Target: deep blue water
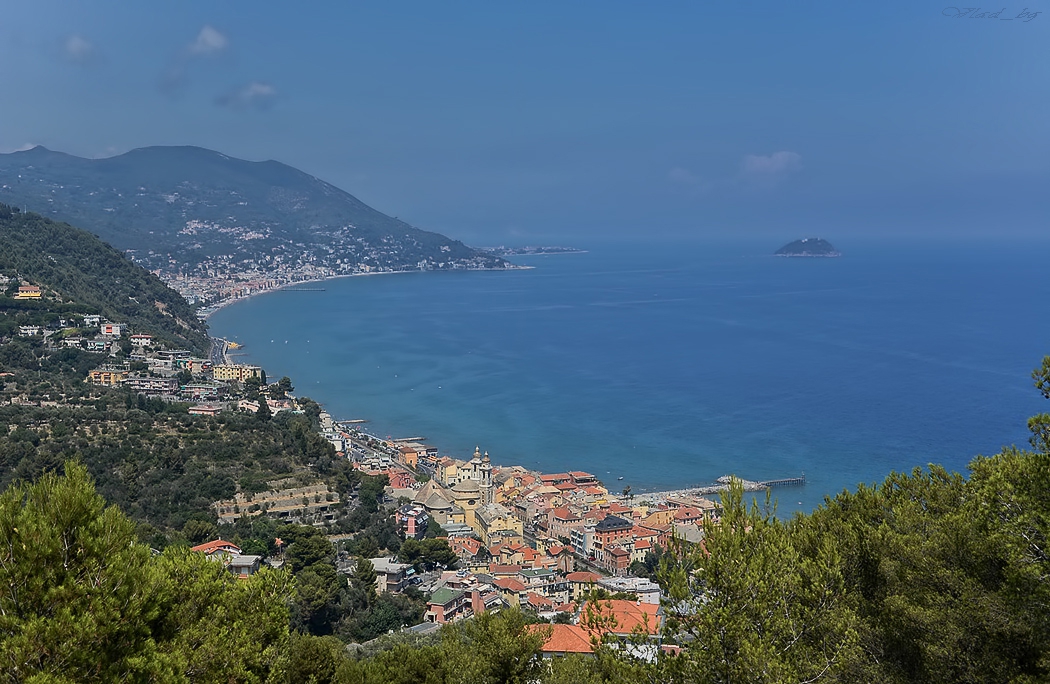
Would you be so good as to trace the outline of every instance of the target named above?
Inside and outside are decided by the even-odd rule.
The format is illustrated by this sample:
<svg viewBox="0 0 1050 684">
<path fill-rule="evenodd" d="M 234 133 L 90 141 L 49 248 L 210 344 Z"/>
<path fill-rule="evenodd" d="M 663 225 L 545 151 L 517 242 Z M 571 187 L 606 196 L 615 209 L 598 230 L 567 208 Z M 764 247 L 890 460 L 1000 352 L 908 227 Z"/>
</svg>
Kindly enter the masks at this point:
<svg viewBox="0 0 1050 684">
<path fill-rule="evenodd" d="M 478 444 L 500 464 L 518 463 L 551 472 L 572 468 L 594 472 L 615 490 L 629 483 L 636 492 L 708 482 L 728 472 L 753 480 L 806 474 L 805 488 L 776 490 L 781 512 L 813 508 L 827 494 L 931 462 L 962 471 L 972 456 L 1027 441 L 1026 417 L 1048 408 L 1032 386 L 1030 372 L 1050 350 L 1050 279 L 1044 274 L 1050 243 L 887 244 L 875 242 L 837 245 L 846 253 L 841 259 L 784 259 L 769 257 L 770 244 L 597 245 L 587 254 L 518 258 L 535 269 L 525 271 L 389 275 L 328 281 L 325 292 L 273 292 L 224 308 L 210 319 L 213 334 L 246 343 L 240 361 L 262 364 L 270 377 L 291 376 L 298 393 L 320 400 L 337 419 L 368 418 L 376 435 L 422 436 L 448 454 L 465 458 Z"/>
</svg>

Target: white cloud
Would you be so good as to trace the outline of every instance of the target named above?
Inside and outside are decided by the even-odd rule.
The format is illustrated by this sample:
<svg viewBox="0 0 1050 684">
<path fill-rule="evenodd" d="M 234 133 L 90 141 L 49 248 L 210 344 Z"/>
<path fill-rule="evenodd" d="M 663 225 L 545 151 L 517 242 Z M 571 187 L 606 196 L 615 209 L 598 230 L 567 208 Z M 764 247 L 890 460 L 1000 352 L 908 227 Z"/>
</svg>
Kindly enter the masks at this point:
<svg viewBox="0 0 1050 684">
<path fill-rule="evenodd" d="M 796 171 L 801 168 L 801 156 L 795 152 L 787 151 L 779 151 L 767 156 L 757 155 L 746 155 L 741 162 L 741 173 L 751 177 L 771 177 Z"/>
<path fill-rule="evenodd" d="M 262 110 L 268 108 L 273 102 L 277 96 L 277 89 L 269 83 L 254 81 L 241 87 L 232 90 L 218 97 L 215 101 L 217 105 L 237 110 L 252 108 Z"/>
<path fill-rule="evenodd" d="M 80 35 L 72 34 L 66 38 L 63 46 L 66 57 L 77 64 L 88 64 L 98 55 L 95 46 L 89 41 Z"/>
<path fill-rule="evenodd" d="M 226 36 L 211 25 L 204 25 L 200 31 L 197 37 L 187 48 L 188 55 L 197 56 L 206 56 L 216 54 L 225 50 L 228 46 L 229 42 Z"/>
<path fill-rule="evenodd" d="M 229 48 L 229 41 L 228 37 L 210 24 L 206 24 L 200 30 L 195 39 L 176 55 L 161 74 L 158 81 L 158 85 L 161 91 L 171 96 L 176 95 L 187 86 L 192 63 L 199 58 L 215 58 Z"/>
</svg>

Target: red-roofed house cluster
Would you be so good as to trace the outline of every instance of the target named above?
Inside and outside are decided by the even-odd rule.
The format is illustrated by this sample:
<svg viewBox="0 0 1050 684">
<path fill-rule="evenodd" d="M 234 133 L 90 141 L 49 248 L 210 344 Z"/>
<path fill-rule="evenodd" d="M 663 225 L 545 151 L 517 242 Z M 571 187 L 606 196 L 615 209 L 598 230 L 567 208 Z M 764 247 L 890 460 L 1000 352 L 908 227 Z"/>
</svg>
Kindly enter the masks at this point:
<svg viewBox="0 0 1050 684">
<path fill-rule="evenodd" d="M 408 440 L 379 440 L 346 431 L 346 456 L 366 473 L 390 475 L 389 500 L 400 500 L 395 519 L 406 537 L 418 538 L 438 523 L 462 570 L 445 572 L 439 579 L 419 587 L 430 594 L 425 620 L 440 623 L 456 621 L 500 606 L 521 606 L 550 619 L 560 612 L 571 613 L 576 624 L 559 626 L 553 640 L 577 645 L 563 652 L 573 652 L 592 643 L 586 609 L 582 619 L 580 602 L 594 589 L 603 589 L 610 595 L 634 597 L 617 605 L 611 622 L 626 626 L 625 634 L 640 623 L 629 616 L 641 614 L 658 626 L 659 587 L 647 578 L 629 576 L 632 563 L 645 561 L 658 546 L 666 548 L 674 536 L 693 543 L 701 541 L 703 521 L 717 517 L 716 504 L 698 497 L 635 502 L 633 497 L 613 495 L 592 473 L 573 471 L 549 474 L 536 473 L 519 466 L 498 467 L 478 447 L 468 461 L 437 455 L 437 450 Z"/>
</svg>

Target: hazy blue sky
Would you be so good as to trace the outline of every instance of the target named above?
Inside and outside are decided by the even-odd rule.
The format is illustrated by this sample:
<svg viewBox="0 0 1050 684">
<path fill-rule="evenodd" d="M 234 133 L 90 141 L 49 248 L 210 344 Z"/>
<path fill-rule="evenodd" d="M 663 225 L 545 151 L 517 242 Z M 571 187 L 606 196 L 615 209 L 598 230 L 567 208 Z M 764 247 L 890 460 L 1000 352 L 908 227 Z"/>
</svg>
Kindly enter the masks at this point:
<svg viewBox="0 0 1050 684">
<path fill-rule="evenodd" d="M 1028 0 L 1005 6 L 997 17 L 959 16 L 946 0 L 874 3 L 702 2 L 398 2 L 305 4 L 285 2 L 57 2 L 5 3 L 0 31 L 0 152 L 37 144 L 83 156 L 110 156 L 139 146 L 194 144 L 253 160 L 276 158 L 334 183 L 389 214 L 479 244 L 642 232 L 653 235 L 815 234 L 830 237 L 876 234 L 1042 234 L 1050 216 L 1050 10 L 1050 0 Z"/>
</svg>

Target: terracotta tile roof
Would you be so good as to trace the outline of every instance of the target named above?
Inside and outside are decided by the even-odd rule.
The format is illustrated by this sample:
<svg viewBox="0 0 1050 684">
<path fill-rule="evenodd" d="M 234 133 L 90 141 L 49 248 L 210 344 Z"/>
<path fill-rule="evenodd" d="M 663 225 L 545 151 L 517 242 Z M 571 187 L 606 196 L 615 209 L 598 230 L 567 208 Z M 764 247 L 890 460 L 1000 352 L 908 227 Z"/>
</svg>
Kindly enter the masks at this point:
<svg viewBox="0 0 1050 684">
<path fill-rule="evenodd" d="M 601 600 L 596 602 L 584 604 L 582 609 L 581 616 L 587 615 L 590 610 L 601 616 L 614 618 L 616 624 L 609 632 L 616 634 L 630 634 L 636 632 L 644 634 L 656 634 L 660 632 L 662 618 L 659 614 L 659 605 L 626 600 Z"/>
<path fill-rule="evenodd" d="M 553 517 L 563 520 L 579 520 L 579 516 L 575 515 L 568 507 L 559 507 L 553 509 L 552 513 Z"/>
<path fill-rule="evenodd" d="M 576 625 L 553 624 L 555 625 L 533 625 L 528 628 L 535 630 L 550 630 L 550 636 L 540 650 L 545 653 L 593 653 L 593 648 L 589 634 L 582 628 Z"/>
<path fill-rule="evenodd" d="M 533 592 L 529 592 L 527 595 L 528 603 L 535 608 L 546 608 L 550 609 L 554 607 L 553 601 L 543 596 Z"/>
<path fill-rule="evenodd" d="M 522 566 L 518 565 L 508 565 L 504 564 L 490 563 L 489 568 L 489 574 L 496 575 L 517 575 L 522 570 Z"/>
<path fill-rule="evenodd" d="M 220 550 L 231 551 L 240 554 L 240 548 L 231 542 L 225 541 L 221 539 L 216 540 L 204 543 L 197 546 L 191 547 L 191 551 L 204 553 L 208 555 Z"/>
<path fill-rule="evenodd" d="M 503 589 L 515 592 L 519 592 L 526 589 L 525 585 L 516 579 L 511 577 L 507 577 L 494 580 L 494 585 Z"/>
<path fill-rule="evenodd" d="M 573 572 L 566 575 L 565 579 L 569 582 L 573 582 L 596 583 L 601 579 L 601 575 L 592 572 L 581 571 L 577 572 Z"/>
<path fill-rule="evenodd" d="M 483 546 L 480 541 L 472 538 L 457 537 L 450 539 L 448 543 L 453 551 L 457 553 L 465 552 L 473 556 L 477 554 Z"/>
</svg>

